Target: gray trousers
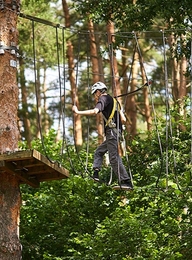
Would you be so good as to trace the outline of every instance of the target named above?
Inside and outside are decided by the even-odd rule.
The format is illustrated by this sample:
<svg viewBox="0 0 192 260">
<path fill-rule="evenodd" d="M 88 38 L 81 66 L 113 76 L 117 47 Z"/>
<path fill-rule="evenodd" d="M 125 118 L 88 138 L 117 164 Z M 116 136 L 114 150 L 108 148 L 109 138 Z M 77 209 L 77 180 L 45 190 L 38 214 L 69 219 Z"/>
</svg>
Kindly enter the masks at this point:
<svg viewBox="0 0 192 260">
<path fill-rule="evenodd" d="M 122 162 L 122 160 L 120 156 L 119 157 L 118 147 L 118 143 L 117 136 L 116 132 L 112 129 L 107 129 L 106 134 L 106 140 L 100 145 L 98 147 L 95 152 L 94 157 L 93 167 L 94 169 L 96 168 L 101 169 L 102 165 L 103 159 L 104 154 L 108 151 L 109 155 L 109 159 L 111 166 L 119 181 L 130 179 L 130 177 L 127 172 Z"/>
</svg>

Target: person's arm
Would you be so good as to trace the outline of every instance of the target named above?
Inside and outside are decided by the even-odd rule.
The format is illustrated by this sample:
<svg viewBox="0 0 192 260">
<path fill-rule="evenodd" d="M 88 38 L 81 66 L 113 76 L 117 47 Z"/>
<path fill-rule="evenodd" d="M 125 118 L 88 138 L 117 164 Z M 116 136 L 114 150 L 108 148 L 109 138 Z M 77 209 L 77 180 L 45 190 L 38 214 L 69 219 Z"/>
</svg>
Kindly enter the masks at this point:
<svg viewBox="0 0 192 260">
<path fill-rule="evenodd" d="M 77 106 L 74 105 L 72 108 L 72 111 L 77 114 L 82 115 L 96 115 L 99 111 L 99 109 L 97 108 L 92 109 L 88 110 L 79 111 L 77 107 Z"/>
</svg>

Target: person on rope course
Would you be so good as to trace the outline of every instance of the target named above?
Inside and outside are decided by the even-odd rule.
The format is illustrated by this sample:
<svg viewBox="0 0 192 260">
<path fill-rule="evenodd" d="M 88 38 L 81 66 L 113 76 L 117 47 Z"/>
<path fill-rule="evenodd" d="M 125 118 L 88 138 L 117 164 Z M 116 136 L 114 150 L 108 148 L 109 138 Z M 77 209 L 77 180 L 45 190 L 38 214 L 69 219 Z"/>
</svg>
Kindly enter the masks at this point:
<svg viewBox="0 0 192 260">
<path fill-rule="evenodd" d="M 129 190 L 133 190 L 133 187 L 131 179 L 124 166 L 121 158 L 119 154 L 118 149 L 119 138 L 122 132 L 122 123 L 125 123 L 126 119 L 125 117 L 118 107 L 118 103 L 115 98 L 114 98 L 107 93 L 107 86 L 101 82 L 96 82 L 92 87 L 91 95 L 93 93 L 97 102 L 95 108 L 87 110 L 79 111 L 76 105 L 72 106 L 72 111 L 77 114 L 82 115 L 95 115 L 101 112 L 103 116 L 104 120 L 104 130 L 106 138 L 104 142 L 98 146 L 94 154 L 93 168 L 94 172 L 93 177 L 92 175 L 92 179 L 99 182 L 99 171 L 101 170 L 103 159 L 104 154 L 108 151 L 109 157 L 109 161 L 114 172 L 118 178 L 119 185 L 114 187 L 116 189 Z"/>
</svg>

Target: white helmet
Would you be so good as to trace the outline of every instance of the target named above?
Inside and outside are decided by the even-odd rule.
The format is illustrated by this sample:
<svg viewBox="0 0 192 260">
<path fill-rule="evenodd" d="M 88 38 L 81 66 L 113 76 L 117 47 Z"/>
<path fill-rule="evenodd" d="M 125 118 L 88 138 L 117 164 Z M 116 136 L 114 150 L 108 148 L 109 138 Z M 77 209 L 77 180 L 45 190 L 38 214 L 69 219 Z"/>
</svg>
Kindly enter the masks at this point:
<svg viewBox="0 0 192 260">
<path fill-rule="evenodd" d="M 95 83 L 92 87 L 91 95 L 92 94 L 94 94 L 97 90 L 101 90 L 106 89 L 107 91 L 107 86 L 103 83 L 102 82 L 99 82 Z"/>
</svg>

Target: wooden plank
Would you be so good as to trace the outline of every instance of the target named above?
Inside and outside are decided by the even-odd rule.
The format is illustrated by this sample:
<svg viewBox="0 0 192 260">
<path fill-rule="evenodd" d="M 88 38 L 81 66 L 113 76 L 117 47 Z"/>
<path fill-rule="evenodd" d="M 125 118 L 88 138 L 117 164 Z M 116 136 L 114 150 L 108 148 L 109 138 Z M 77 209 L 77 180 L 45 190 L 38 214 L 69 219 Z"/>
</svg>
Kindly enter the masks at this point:
<svg viewBox="0 0 192 260">
<path fill-rule="evenodd" d="M 45 166 L 43 163 L 36 161 L 36 159 L 31 160 L 33 161 L 29 160 L 31 161 L 27 160 L 23 161 L 18 161 L 17 165 L 20 167 L 25 167 L 30 169 L 31 168 L 37 168 L 37 169 L 41 167 Z"/>
<path fill-rule="evenodd" d="M 8 161 L 12 161 L 27 160 L 33 158 L 37 159 L 40 162 L 57 171 L 64 175 L 65 178 L 69 177 L 69 171 L 63 167 L 61 167 L 57 164 L 59 163 L 52 163 L 43 155 L 39 152 L 35 150 L 27 150 L 25 151 L 20 151 L 9 153 L 7 153 L 0 155 L 0 161 L 4 161 L 2 160 Z"/>
<path fill-rule="evenodd" d="M 0 155 L 0 170 L 3 170 L 9 173 L 14 174 L 20 179 L 22 183 L 26 183 L 33 187 L 39 187 L 39 182 L 43 181 L 58 180 L 70 177 L 69 176 L 69 171 L 63 167 L 60 167 L 58 163 L 53 163 L 46 157 L 37 151 L 35 150 L 27 150 L 25 151 L 19 151 L 11 153 L 7 153 Z"/>
<path fill-rule="evenodd" d="M 32 158 L 33 150 L 24 150 L 26 151 L 21 150 L 23 151 L 9 152 L 2 154 L 0 154 L 0 161 L 6 160 L 4 161 L 10 161 L 15 160 L 13 161 L 22 160 L 20 159 L 24 160 L 27 159 L 25 160 Z"/>
<path fill-rule="evenodd" d="M 54 176 L 52 173 L 45 173 L 41 175 L 38 175 L 38 178 L 40 182 L 49 181 L 55 180 L 59 180 L 63 179 L 62 175 L 60 173 L 56 173 Z"/>
<path fill-rule="evenodd" d="M 37 181 L 37 180 L 33 178 L 33 179 L 29 177 L 27 173 L 23 171 L 15 171 L 15 167 L 10 163 L 12 162 L 0 161 L 0 169 L 5 171 L 18 177 L 18 179 L 19 179 L 23 182 L 35 188 L 38 188 L 39 186 L 39 181 Z"/>
<path fill-rule="evenodd" d="M 45 165 L 43 165 L 40 167 L 41 166 L 37 167 L 29 168 L 25 167 L 28 169 L 28 173 L 30 176 L 41 175 L 48 172 L 52 172 L 53 174 L 56 173 L 52 168 L 52 170 Z"/>
<path fill-rule="evenodd" d="M 66 177 L 69 177 L 69 171 L 66 169 L 62 167 L 59 167 L 58 163 L 52 163 L 43 155 L 37 151 L 35 150 L 33 150 L 33 157 L 42 162 L 51 168 L 62 174 Z"/>
</svg>

